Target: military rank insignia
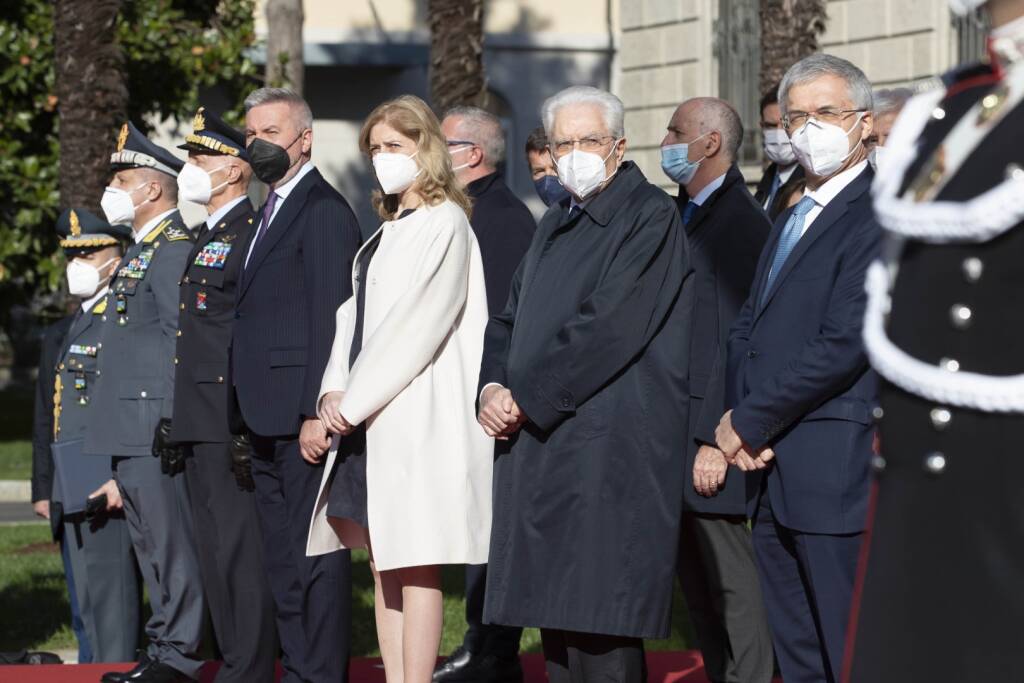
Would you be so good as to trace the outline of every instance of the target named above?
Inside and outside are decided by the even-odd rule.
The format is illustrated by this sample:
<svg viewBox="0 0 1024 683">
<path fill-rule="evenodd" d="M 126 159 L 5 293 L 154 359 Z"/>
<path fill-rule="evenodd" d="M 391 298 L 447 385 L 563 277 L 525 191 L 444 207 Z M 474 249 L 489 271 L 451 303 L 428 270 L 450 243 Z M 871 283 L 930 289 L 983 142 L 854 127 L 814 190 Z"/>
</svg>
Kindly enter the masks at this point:
<svg viewBox="0 0 1024 683">
<path fill-rule="evenodd" d="M 68 351 L 72 354 L 83 355 L 93 357 L 97 357 L 97 346 L 93 346 L 76 344 L 72 344 Z"/>
<path fill-rule="evenodd" d="M 195 304 L 196 310 L 202 311 L 206 311 L 208 307 L 207 300 L 207 293 L 204 291 L 199 291 L 196 295 L 196 302 Z"/>
<path fill-rule="evenodd" d="M 122 267 L 118 273 L 118 277 L 134 279 L 140 279 L 144 278 L 152 259 L 155 250 L 155 246 L 147 245 L 137 256 L 129 261 L 126 265 Z"/>
<path fill-rule="evenodd" d="M 194 261 L 194 265 L 199 266 L 216 269 L 224 269 L 226 263 L 226 259 L 233 246 L 225 241 L 213 241 L 204 246 L 202 250 L 198 253 Z"/>
</svg>

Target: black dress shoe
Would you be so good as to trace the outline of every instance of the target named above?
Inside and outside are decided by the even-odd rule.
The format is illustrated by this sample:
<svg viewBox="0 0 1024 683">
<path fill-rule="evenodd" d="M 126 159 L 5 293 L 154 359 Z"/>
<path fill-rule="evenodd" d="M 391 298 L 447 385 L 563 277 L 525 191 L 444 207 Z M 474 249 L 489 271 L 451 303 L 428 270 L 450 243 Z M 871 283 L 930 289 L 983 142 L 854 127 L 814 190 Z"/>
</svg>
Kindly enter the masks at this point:
<svg viewBox="0 0 1024 683">
<path fill-rule="evenodd" d="M 144 651 L 139 651 L 139 662 L 131 670 L 124 672 L 108 672 L 103 674 L 101 678 L 101 683 L 125 683 L 137 681 L 139 676 L 150 666 L 154 663 Z"/>
<path fill-rule="evenodd" d="M 182 683 L 195 680 L 188 676 L 168 665 L 161 662 L 153 662 L 137 679 L 130 679 L 132 683 Z"/>
<path fill-rule="evenodd" d="M 481 653 L 475 654 L 460 646 L 451 656 L 435 669 L 432 679 L 433 683 L 523 683 L 523 674 L 519 657 L 503 658 L 491 654 Z"/>
</svg>

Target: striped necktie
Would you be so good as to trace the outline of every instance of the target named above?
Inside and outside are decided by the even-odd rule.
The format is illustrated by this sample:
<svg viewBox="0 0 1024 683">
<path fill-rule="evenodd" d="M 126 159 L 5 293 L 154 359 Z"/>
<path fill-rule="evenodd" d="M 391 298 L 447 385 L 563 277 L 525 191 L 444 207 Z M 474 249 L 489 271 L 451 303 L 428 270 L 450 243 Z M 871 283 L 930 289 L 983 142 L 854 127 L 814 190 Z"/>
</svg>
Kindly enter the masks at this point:
<svg viewBox="0 0 1024 683">
<path fill-rule="evenodd" d="M 804 196 L 798 203 L 786 223 L 779 240 L 772 262 L 766 285 L 763 291 L 761 303 L 763 304 L 774 282 L 802 235 L 807 213 L 816 205 L 815 200 L 808 196 Z"/>
</svg>

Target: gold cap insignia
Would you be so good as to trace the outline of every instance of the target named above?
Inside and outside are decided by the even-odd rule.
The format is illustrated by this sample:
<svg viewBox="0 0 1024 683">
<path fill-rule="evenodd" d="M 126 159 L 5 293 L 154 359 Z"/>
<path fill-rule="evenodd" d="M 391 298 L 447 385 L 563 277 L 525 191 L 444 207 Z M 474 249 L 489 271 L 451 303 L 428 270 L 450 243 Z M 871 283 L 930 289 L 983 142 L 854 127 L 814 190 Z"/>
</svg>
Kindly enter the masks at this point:
<svg viewBox="0 0 1024 683">
<path fill-rule="evenodd" d="M 119 152 L 123 151 L 125 145 L 129 134 L 127 122 L 122 127 L 118 136 L 118 142 L 117 151 Z"/>
<path fill-rule="evenodd" d="M 71 236 L 78 237 L 81 233 L 81 228 L 79 219 L 75 211 L 71 210 L 69 215 L 70 225 L 70 232 Z"/>
<path fill-rule="evenodd" d="M 204 107 L 200 107 L 196 113 L 193 120 L 193 127 L 194 131 L 199 131 L 204 130 L 205 126 L 205 119 L 203 115 Z"/>
</svg>

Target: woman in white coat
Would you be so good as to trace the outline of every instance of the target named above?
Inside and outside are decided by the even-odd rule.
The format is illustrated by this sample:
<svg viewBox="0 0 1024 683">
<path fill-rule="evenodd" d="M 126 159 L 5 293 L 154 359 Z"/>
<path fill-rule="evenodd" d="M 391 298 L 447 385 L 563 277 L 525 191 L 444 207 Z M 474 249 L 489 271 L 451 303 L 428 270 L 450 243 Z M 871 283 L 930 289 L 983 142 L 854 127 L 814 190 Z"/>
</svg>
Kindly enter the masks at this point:
<svg viewBox="0 0 1024 683">
<path fill-rule="evenodd" d="M 312 519 L 307 551 L 311 556 L 343 548 L 368 547 L 376 586 L 375 621 L 388 682 L 423 683 L 430 681 L 440 642 L 443 615 L 440 564 L 485 564 L 490 536 L 493 441 L 484 434 L 475 420 L 475 396 L 487 315 L 486 295 L 480 253 L 468 220 L 470 202 L 456 182 L 440 123 L 420 98 L 405 96 L 376 107 L 360 132 L 360 149 L 371 158 L 382 191 L 375 193 L 374 204 L 384 223 L 357 254 L 353 276 L 353 297 L 338 309 L 336 338 L 321 386 L 318 416 L 335 437 Z"/>
</svg>

